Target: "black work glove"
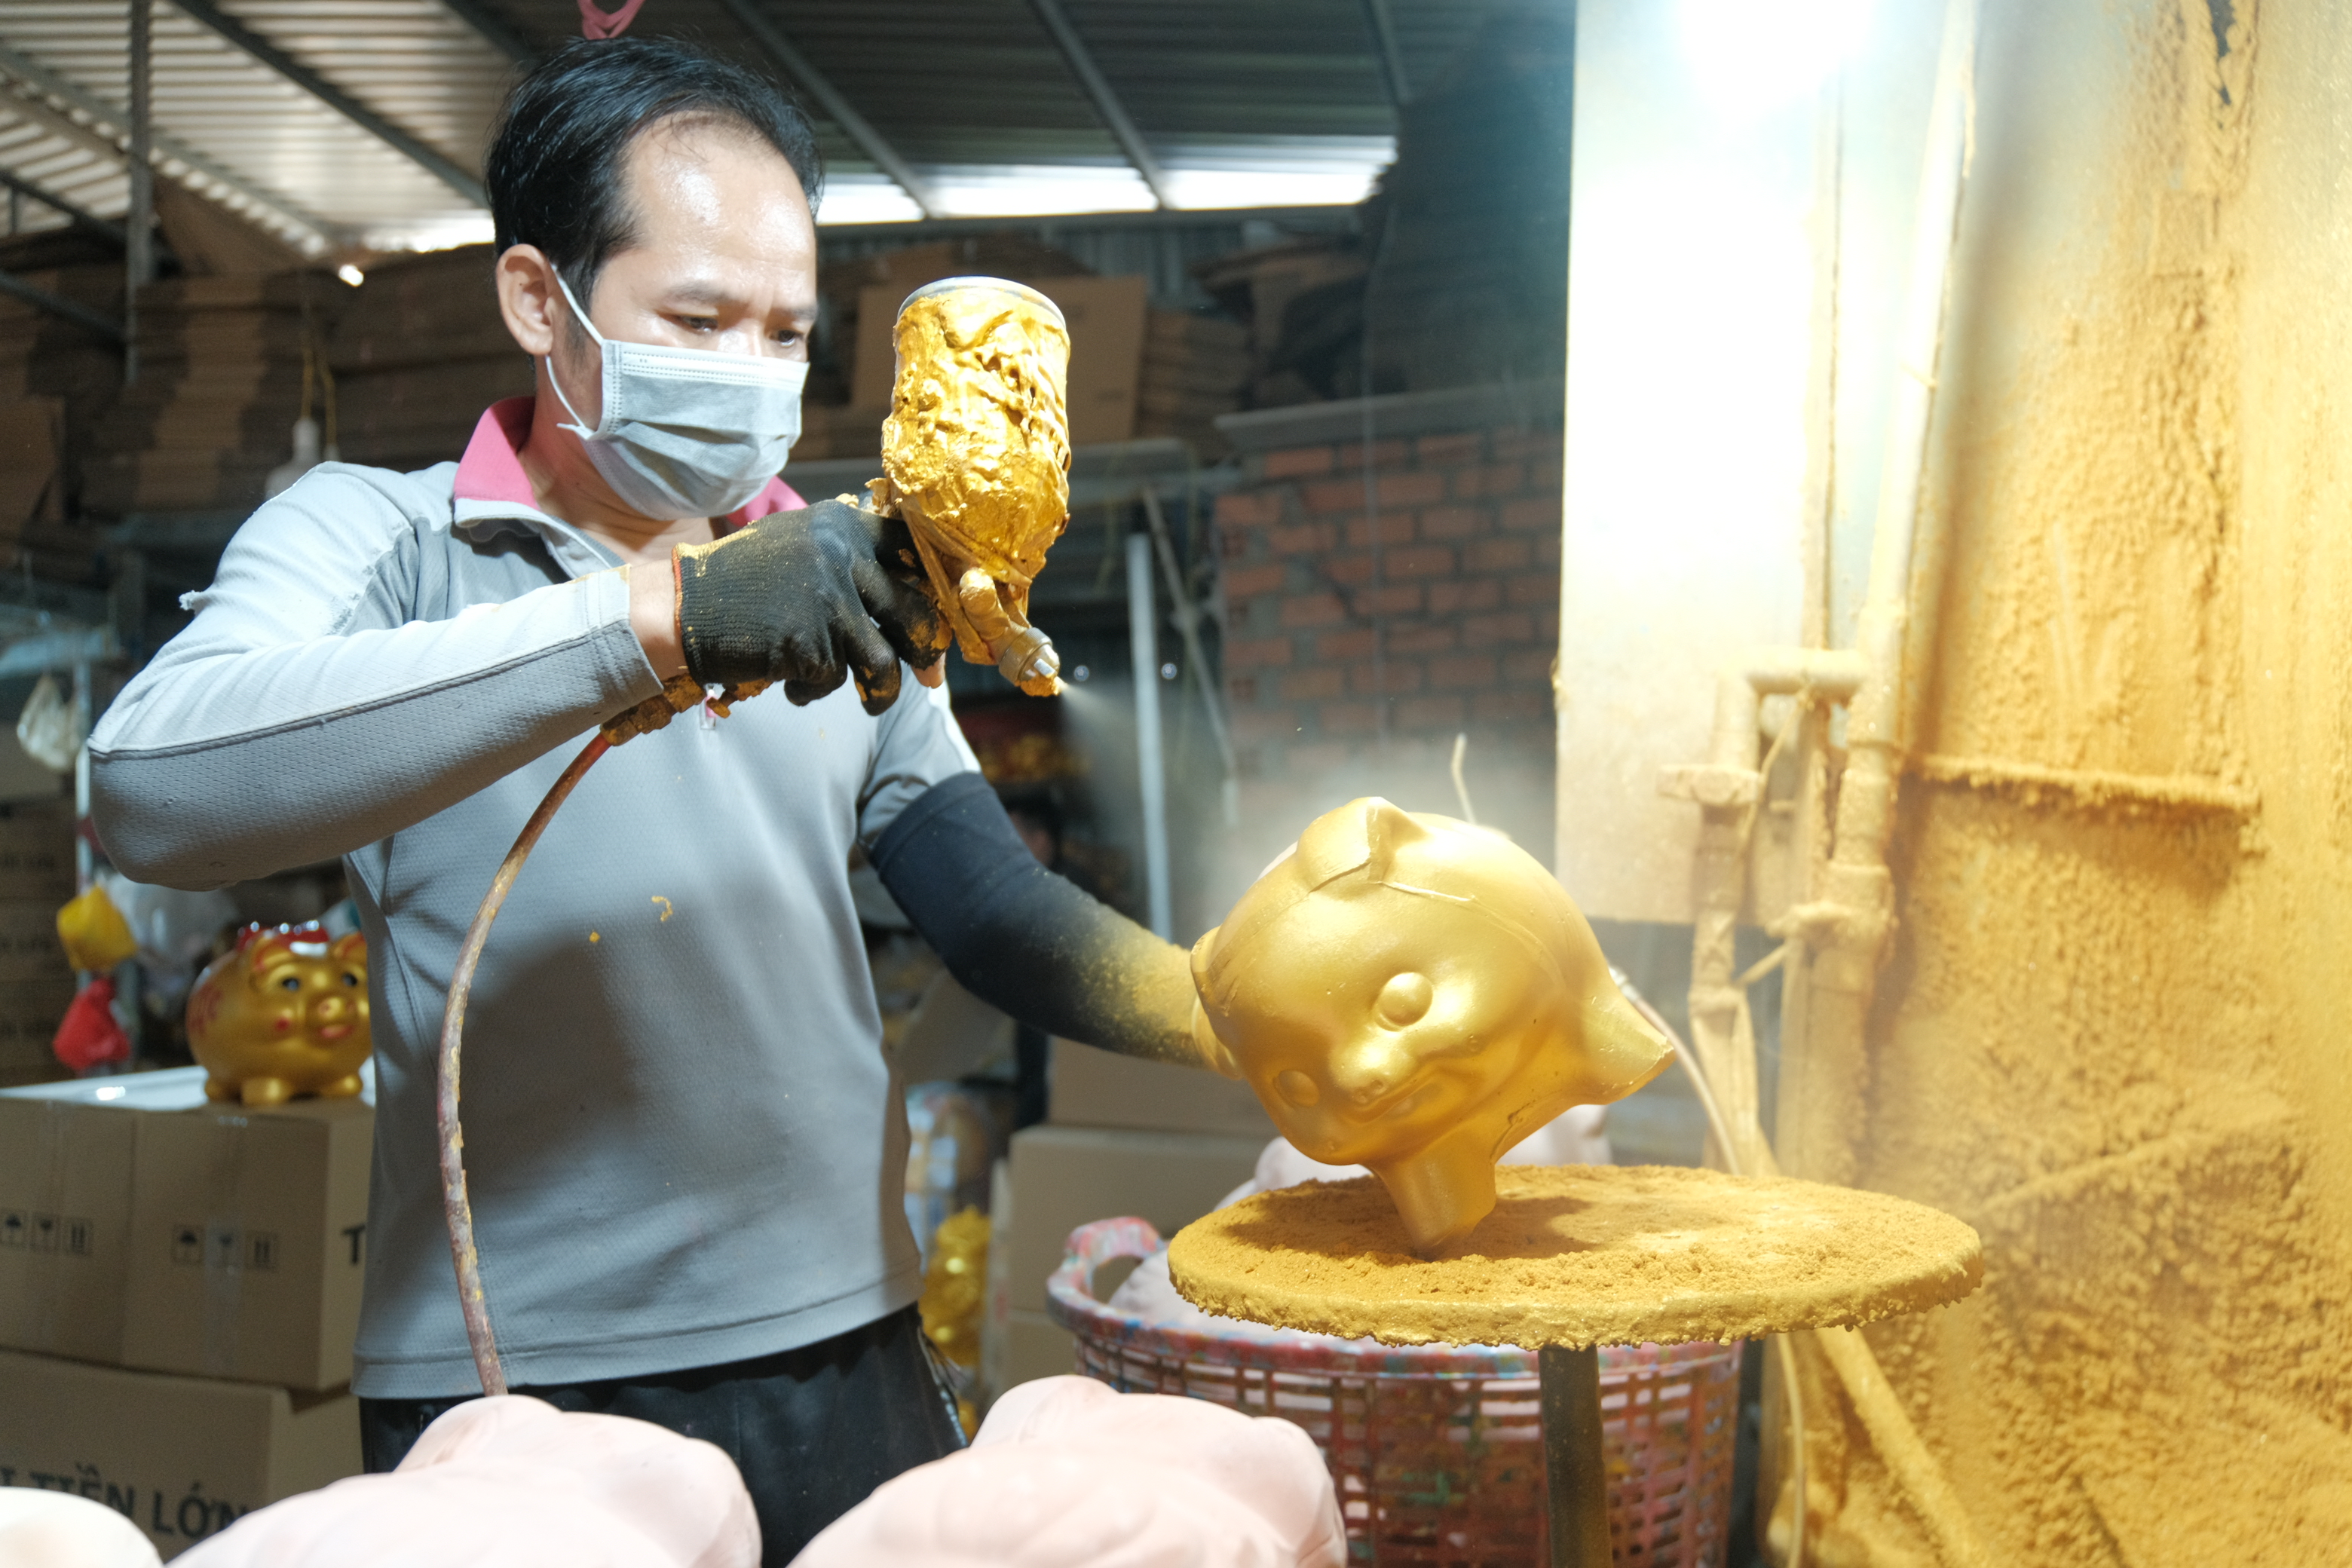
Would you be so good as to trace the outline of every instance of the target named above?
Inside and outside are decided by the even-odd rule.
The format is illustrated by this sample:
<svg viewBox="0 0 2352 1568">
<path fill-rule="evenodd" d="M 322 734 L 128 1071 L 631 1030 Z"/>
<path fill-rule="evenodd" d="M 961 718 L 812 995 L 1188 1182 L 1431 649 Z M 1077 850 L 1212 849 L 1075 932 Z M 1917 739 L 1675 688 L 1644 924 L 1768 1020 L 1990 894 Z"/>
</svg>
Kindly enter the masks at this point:
<svg viewBox="0 0 2352 1568">
<path fill-rule="evenodd" d="M 710 544 L 678 546 L 674 552 L 677 584 L 678 629 L 689 674 L 700 684 L 781 681 L 788 699 L 800 705 L 827 695 L 853 674 L 866 711 L 880 714 L 895 701 L 900 687 L 899 660 L 922 668 L 937 660 L 938 612 L 917 580 L 891 563 L 915 559 L 903 522 L 839 501 L 826 500 L 801 510 L 772 513 Z"/>
</svg>

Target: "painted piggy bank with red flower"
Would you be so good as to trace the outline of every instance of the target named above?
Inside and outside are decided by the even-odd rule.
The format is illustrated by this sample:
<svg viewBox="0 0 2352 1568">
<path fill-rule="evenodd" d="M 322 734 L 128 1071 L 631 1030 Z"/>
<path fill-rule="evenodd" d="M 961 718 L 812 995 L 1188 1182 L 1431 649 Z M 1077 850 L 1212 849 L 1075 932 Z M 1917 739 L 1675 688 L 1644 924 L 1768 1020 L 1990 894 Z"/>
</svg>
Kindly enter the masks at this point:
<svg viewBox="0 0 2352 1568">
<path fill-rule="evenodd" d="M 309 1093 L 334 1099 L 360 1094 L 360 1069 L 372 1051 L 364 936 L 355 931 L 335 939 L 316 923 L 303 926 L 245 927 L 234 949 L 204 970 L 191 992 L 185 1016 L 192 1052 L 207 1072 L 207 1098 L 264 1108 Z"/>
</svg>

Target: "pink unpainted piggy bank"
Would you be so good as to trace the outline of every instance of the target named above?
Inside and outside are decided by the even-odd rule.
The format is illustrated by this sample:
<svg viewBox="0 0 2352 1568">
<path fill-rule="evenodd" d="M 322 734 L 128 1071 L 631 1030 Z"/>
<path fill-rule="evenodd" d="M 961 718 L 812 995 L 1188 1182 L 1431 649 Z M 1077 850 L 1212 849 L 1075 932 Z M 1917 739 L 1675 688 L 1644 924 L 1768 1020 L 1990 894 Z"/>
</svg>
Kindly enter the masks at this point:
<svg viewBox="0 0 2352 1568">
<path fill-rule="evenodd" d="M 758 1568 L 761 1547 L 752 1504 L 733 1462 L 719 1447 L 635 1419 L 596 1414 L 564 1413 L 529 1396 L 508 1395 L 462 1403 L 433 1422 L 393 1473 L 351 1478 L 257 1510 L 175 1560 L 184 1568 Z"/>
<path fill-rule="evenodd" d="M 817 1537 L 794 1562 L 793 1568 L 1343 1568 L 1348 1550 L 1330 1473 L 1305 1430 L 1279 1417 L 1255 1417 L 1192 1398 L 1117 1392 L 1090 1379 L 1065 1375 L 1019 1384 L 998 1399 L 970 1448 L 898 1476 Z"/>
<path fill-rule="evenodd" d="M 235 949 L 205 968 L 190 993 L 186 1019 L 192 1052 L 207 1071 L 206 1094 L 211 1100 L 239 1100 L 247 1106 L 274 1106 L 304 1093 L 331 1098 L 356 1096 L 362 1089 L 359 1069 L 372 1053 L 365 942 L 358 931 L 331 939 L 322 926 L 246 927 Z"/>
</svg>

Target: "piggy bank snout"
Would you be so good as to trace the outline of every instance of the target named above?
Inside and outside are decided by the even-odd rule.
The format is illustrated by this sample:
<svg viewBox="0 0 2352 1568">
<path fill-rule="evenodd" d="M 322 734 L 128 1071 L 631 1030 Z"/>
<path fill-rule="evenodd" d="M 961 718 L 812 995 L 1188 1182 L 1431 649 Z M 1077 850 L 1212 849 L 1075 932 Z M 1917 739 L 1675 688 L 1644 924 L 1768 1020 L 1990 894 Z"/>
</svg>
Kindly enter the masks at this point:
<svg viewBox="0 0 2352 1568">
<path fill-rule="evenodd" d="M 348 1036 L 358 1020 L 360 1010 L 356 998 L 344 994 L 328 992 L 313 999 L 309 1005 L 307 1022 L 313 1035 L 323 1041 L 339 1041 Z"/>
<path fill-rule="evenodd" d="M 1327 1068 L 1329 1082 L 1343 1099 L 1360 1108 L 1374 1105 L 1403 1085 L 1415 1072 L 1418 1065 L 1411 1052 L 1394 1037 L 1384 1034 L 1344 1045 L 1330 1055 Z"/>
</svg>

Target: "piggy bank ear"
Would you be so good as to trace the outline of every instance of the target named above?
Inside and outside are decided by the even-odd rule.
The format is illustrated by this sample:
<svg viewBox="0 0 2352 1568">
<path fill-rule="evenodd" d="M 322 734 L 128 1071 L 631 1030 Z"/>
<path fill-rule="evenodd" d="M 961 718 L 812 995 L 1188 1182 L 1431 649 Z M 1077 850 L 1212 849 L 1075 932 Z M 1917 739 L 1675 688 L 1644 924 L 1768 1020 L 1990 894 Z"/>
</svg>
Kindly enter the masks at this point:
<svg viewBox="0 0 2352 1568">
<path fill-rule="evenodd" d="M 328 954 L 330 961 L 338 963 L 347 963 L 364 967 L 367 951 L 364 932 L 353 931 L 338 939 L 330 945 Z"/>
<path fill-rule="evenodd" d="M 243 948 L 242 956 L 248 984 L 259 990 L 266 984 L 266 977 L 269 972 L 293 960 L 291 939 L 287 930 L 283 927 L 259 932 Z"/>
<path fill-rule="evenodd" d="M 1196 993 L 1204 993 L 1208 980 L 1208 970 L 1213 960 L 1215 943 L 1222 931 L 1222 926 L 1211 928 L 1198 939 L 1190 951 L 1190 970 Z"/>
<path fill-rule="evenodd" d="M 1216 1034 L 1216 1026 L 1210 1019 L 1205 997 L 1209 995 L 1209 965 L 1216 957 L 1216 935 L 1224 926 L 1209 926 L 1192 945 L 1192 1048 L 1200 1052 L 1200 1061 L 1234 1080 L 1242 1076 L 1242 1067 Z"/>
<path fill-rule="evenodd" d="M 1367 807 L 1364 819 L 1368 874 L 1374 882 L 1389 882 L 1398 851 L 1409 844 L 1427 839 L 1432 835 L 1412 816 L 1384 799 L 1372 796 L 1362 804 Z"/>
<path fill-rule="evenodd" d="M 1190 966 L 1196 994 L 1191 1017 L 1191 1032 L 1193 1042 L 1207 1067 L 1227 1077 L 1238 1079 L 1243 1076 L 1239 1065 L 1215 1031 L 1205 1007 L 1209 972 L 1221 926 L 1206 931 L 1195 943 L 1191 951 Z"/>
<path fill-rule="evenodd" d="M 1191 1033 L 1193 1043 L 1204 1064 L 1223 1076 L 1238 1080 L 1244 1078 L 1239 1063 L 1216 1034 L 1202 1005 L 1196 996 L 1192 1012 Z"/>
<path fill-rule="evenodd" d="M 1611 985 L 1605 994 L 1588 1000 L 1583 1008 L 1584 1047 L 1599 1103 L 1612 1102 L 1638 1089 L 1663 1072 L 1673 1058 L 1673 1047 Z"/>
<path fill-rule="evenodd" d="M 1389 805 L 1378 797 L 1368 797 L 1351 802 L 1314 820 L 1301 836 L 1296 850 L 1305 885 L 1314 889 L 1365 864 L 1370 856 L 1370 821 L 1375 810 Z"/>
</svg>

